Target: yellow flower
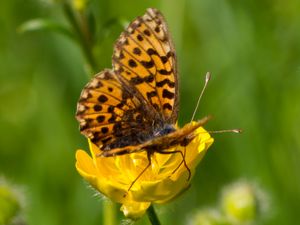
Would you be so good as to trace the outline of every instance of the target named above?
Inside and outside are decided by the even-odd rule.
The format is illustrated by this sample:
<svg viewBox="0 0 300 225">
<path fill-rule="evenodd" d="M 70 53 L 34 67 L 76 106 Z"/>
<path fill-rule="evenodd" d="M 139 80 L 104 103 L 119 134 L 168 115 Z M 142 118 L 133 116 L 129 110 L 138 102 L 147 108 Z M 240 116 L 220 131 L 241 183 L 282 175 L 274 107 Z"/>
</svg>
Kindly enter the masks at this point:
<svg viewBox="0 0 300 225">
<path fill-rule="evenodd" d="M 132 183 L 147 165 L 148 161 L 146 152 L 133 153 L 119 156 L 109 157 L 96 157 L 100 152 L 97 146 L 89 141 L 89 145 L 91 153 L 91 158 L 84 150 L 77 150 L 76 155 L 76 167 L 81 176 L 91 184 L 97 190 L 114 201 L 122 204 L 121 209 L 126 217 L 135 218 L 141 217 L 145 212 L 151 203 L 165 203 L 173 199 L 184 191 L 189 187 L 190 180 L 188 180 L 189 173 L 183 164 L 176 170 L 178 166 L 182 161 L 182 157 L 179 153 L 173 154 L 164 154 L 154 153 L 152 156 L 152 164 L 134 184 L 128 192 L 128 189 Z M 213 142 L 213 138 L 201 127 L 195 131 L 196 136 L 192 142 L 186 148 L 186 155 L 185 159 L 187 164 L 190 169 L 193 177 L 195 168 L 203 157 L 209 147 Z M 176 150 L 184 151 L 184 147 L 177 146 Z"/>
</svg>

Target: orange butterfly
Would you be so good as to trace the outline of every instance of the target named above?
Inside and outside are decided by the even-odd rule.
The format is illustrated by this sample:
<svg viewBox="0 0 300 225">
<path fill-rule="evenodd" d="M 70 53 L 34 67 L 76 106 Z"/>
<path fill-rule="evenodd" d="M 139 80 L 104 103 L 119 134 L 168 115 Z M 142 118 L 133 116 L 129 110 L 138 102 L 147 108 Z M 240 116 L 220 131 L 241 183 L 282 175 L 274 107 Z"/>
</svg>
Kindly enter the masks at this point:
<svg viewBox="0 0 300 225">
<path fill-rule="evenodd" d="M 181 128 L 176 127 L 179 107 L 178 84 L 178 79 L 175 50 L 162 14 L 157 9 L 149 8 L 143 16 L 136 18 L 120 36 L 115 45 L 112 61 L 114 69 L 106 69 L 98 74 L 84 87 L 78 103 L 76 117 L 80 124 L 80 131 L 103 151 L 101 155 L 107 157 L 142 151 L 146 151 L 149 162 L 147 166 L 131 185 L 129 189 L 151 164 L 151 155 L 155 153 L 166 154 L 178 153 L 182 155 L 183 161 L 178 167 L 183 163 L 189 172 L 190 171 L 185 162 L 185 152 L 174 150 L 175 146 L 187 146 L 193 139 L 195 130 L 206 123 L 210 118 L 206 117 L 195 123 L 190 123 Z"/>
</svg>

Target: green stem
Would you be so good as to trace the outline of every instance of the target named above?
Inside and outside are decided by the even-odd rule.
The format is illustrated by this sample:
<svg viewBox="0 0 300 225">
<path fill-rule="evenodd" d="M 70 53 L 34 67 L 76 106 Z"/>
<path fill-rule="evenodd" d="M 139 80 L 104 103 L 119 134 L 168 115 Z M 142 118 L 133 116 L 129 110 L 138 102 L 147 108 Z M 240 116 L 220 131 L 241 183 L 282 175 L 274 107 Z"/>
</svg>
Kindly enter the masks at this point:
<svg viewBox="0 0 300 225">
<path fill-rule="evenodd" d="M 66 16 L 73 27 L 73 28 L 77 35 L 79 43 L 88 62 L 94 74 L 98 71 L 98 66 L 94 57 L 92 50 L 92 45 L 91 38 L 88 27 L 86 23 L 86 20 L 82 18 L 85 15 L 79 15 L 79 13 L 74 11 L 73 7 L 71 5 L 68 1 L 64 1 L 63 8 Z"/>
<path fill-rule="evenodd" d="M 147 214 L 150 221 L 152 225 L 161 225 L 161 224 L 154 209 L 153 205 L 149 205 L 151 206 L 147 209 Z"/>
<path fill-rule="evenodd" d="M 103 205 L 103 213 L 104 217 L 103 222 L 104 225 L 115 225 L 116 223 L 116 215 L 115 217 L 116 211 L 116 204 L 109 200 L 104 200 Z"/>
</svg>

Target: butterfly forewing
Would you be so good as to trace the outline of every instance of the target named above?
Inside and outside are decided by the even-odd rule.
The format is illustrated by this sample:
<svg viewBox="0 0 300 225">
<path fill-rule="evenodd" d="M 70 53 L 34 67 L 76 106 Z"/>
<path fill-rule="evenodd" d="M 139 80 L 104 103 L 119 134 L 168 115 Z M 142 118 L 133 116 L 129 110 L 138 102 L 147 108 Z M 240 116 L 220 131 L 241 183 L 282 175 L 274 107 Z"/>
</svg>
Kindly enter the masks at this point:
<svg viewBox="0 0 300 225">
<path fill-rule="evenodd" d="M 125 80 L 131 87 L 139 92 L 146 103 L 153 108 L 155 113 L 162 119 L 164 123 L 173 123 L 177 120 L 178 106 L 178 93 L 176 64 L 175 53 L 172 42 L 168 34 L 167 26 L 162 15 L 156 9 L 148 9 L 146 13 L 141 17 L 139 17 L 132 22 L 126 30 L 122 33 L 115 46 L 113 58 L 113 66 L 116 73 L 120 80 Z"/>
</svg>

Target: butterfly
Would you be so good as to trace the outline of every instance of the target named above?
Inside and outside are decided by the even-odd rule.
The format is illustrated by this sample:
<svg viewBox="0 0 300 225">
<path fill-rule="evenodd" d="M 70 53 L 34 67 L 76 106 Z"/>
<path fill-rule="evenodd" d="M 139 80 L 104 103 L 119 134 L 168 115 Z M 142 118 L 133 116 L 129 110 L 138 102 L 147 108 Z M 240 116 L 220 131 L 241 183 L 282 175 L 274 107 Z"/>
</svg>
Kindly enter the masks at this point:
<svg viewBox="0 0 300 225">
<path fill-rule="evenodd" d="M 210 118 L 206 117 L 197 122 L 187 124 L 181 128 L 177 128 L 176 124 L 178 116 L 179 105 L 178 76 L 175 50 L 163 15 L 157 9 L 149 8 L 145 14 L 132 21 L 115 43 L 112 59 L 113 68 L 104 70 L 94 76 L 81 92 L 77 107 L 76 117 L 79 122 L 81 133 L 91 140 L 101 151 L 100 156 L 107 157 L 146 151 L 149 163 L 147 166 L 131 185 L 136 181 L 151 164 L 151 157 L 154 153 L 167 154 L 178 153 L 182 155 L 183 163 L 191 174 L 185 162 L 185 153 L 176 149 L 176 146 L 187 146 L 195 137 L 194 132 L 197 128 L 204 125 Z"/>
</svg>

